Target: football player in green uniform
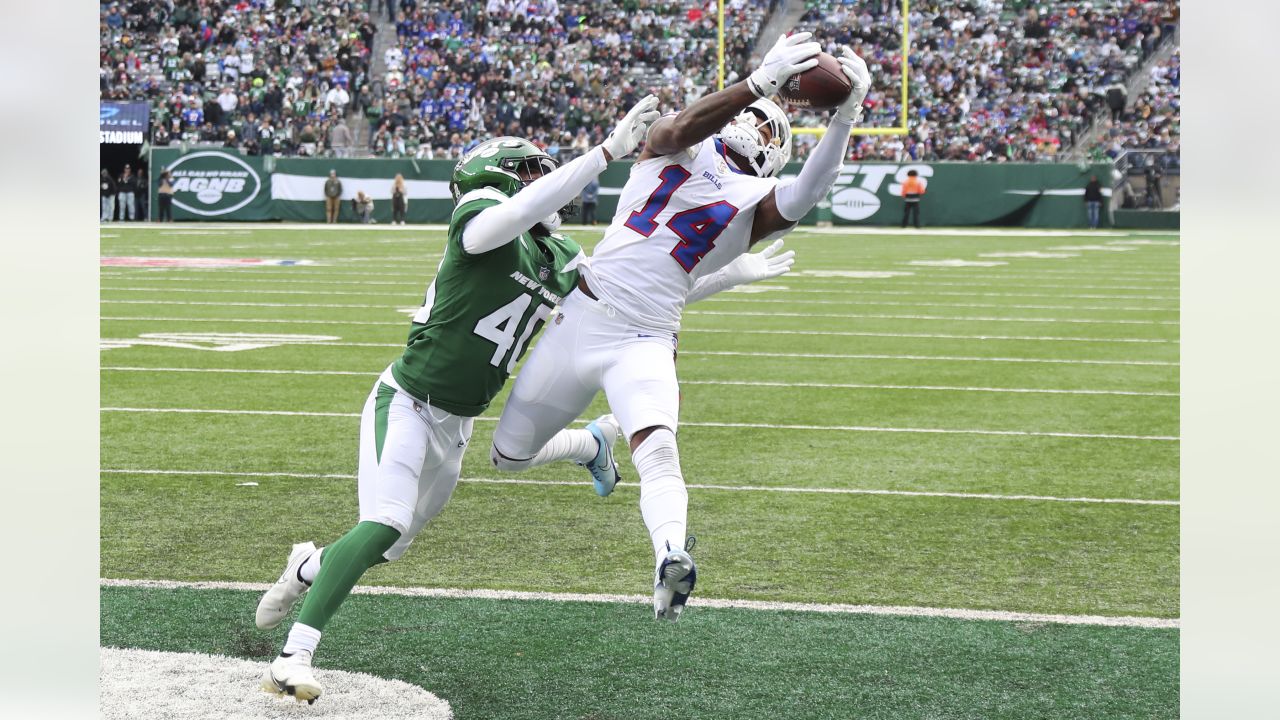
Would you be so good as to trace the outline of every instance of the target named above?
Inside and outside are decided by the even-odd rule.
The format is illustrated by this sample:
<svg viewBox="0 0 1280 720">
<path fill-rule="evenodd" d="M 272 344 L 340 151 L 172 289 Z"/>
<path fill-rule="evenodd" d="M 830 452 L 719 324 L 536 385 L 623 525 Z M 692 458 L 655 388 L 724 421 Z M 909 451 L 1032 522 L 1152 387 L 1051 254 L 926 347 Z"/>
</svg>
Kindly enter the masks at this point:
<svg viewBox="0 0 1280 720">
<path fill-rule="evenodd" d="M 575 287 L 585 256 L 578 244 L 558 232 L 562 211 L 611 160 L 631 154 L 659 115 L 652 95 L 631 109 L 604 143 L 562 167 L 528 141 L 507 136 L 488 140 L 467 153 L 454 168 L 451 186 L 456 205 L 450 221 L 444 258 L 411 325 L 407 346 L 400 357 L 382 373 L 366 401 L 361 418 L 358 481 L 359 523 L 336 542 L 319 550 L 311 541 L 294 545 L 280 579 L 259 601 L 255 623 L 261 629 L 277 628 L 303 594 L 307 595 L 282 651 L 263 674 L 262 689 L 312 703 L 322 692 L 310 665 L 322 631 L 364 572 L 374 565 L 400 558 L 418 533 L 442 510 L 456 486 L 474 418 L 486 410 L 553 309 Z M 561 430 L 538 457 L 576 461 L 611 488 L 618 478 L 612 450 L 619 429 L 610 415 L 579 429 Z M 790 259 L 760 255 L 749 255 L 714 278 L 720 289 L 779 275 L 790 269 Z"/>
<path fill-rule="evenodd" d="M 263 596 L 255 613 L 258 628 L 276 628 L 303 594 L 307 595 L 282 651 L 263 674 L 262 689 L 312 703 L 323 692 L 310 667 L 322 631 L 364 572 L 375 564 L 398 559 L 428 522 L 441 511 L 455 488 L 474 419 L 488 407 L 550 311 L 575 284 L 584 255 L 578 244 L 557 232 L 562 211 L 611 160 L 631 154 L 659 115 L 652 95 L 631 108 L 604 143 L 562 167 L 529 141 L 503 136 L 480 144 L 457 163 L 450 187 L 456 201 L 443 260 L 413 321 L 405 351 L 379 378 L 365 404 L 361 419 L 358 480 L 359 522 L 341 538 L 320 550 L 311 542 L 294 545 L 281 579 Z M 617 435 L 579 429 L 565 457 L 585 462 L 595 459 Z"/>
</svg>

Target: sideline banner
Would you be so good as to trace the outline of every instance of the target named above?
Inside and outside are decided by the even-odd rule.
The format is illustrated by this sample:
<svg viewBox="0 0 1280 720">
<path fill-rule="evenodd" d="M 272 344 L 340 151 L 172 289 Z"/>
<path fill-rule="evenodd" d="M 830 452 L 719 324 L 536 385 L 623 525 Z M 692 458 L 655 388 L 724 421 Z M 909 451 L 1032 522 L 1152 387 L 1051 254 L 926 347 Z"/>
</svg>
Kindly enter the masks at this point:
<svg viewBox="0 0 1280 720">
<path fill-rule="evenodd" d="M 100 101 L 100 144 L 144 144 L 149 128 L 149 104 L 145 102 L 126 102 Z"/>
<path fill-rule="evenodd" d="M 150 166 L 151 185 L 149 206 L 153 218 L 157 213 L 156 191 L 159 187 L 160 170 L 167 169 L 171 173 L 174 192 L 172 211 L 174 220 L 278 220 L 272 205 L 268 175 L 263 166 L 263 158 L 217 149 L 199 149 L 184 153 L 178 149 L 158 148 L 152 151 Z"/>
<path fill-rule="evenodd" d="M 374 218 L 381 224 L 391 221 L 391 185 L 396 173 L 404 177 L 408 194 L 407 221 L 413 223 L 445 223 L 454 207 L 447 187 L 455 162 L 446 160 L 284 158 L 247 156 L 221 148 L 199 149 L 156 148 L 152 157 L 152 204 L 161 168 L 170 168 L 175 180 L 174 218 L 181 220 L 271 220 L 324 222 L 323 186 L 330 170 L 335 171 L 343 186 L 340 222 L 356 222 L 351 200 L 360 190 L 374 200 Z M 1082 191 L 1092 174 L 1109 181 L 1109 165 L 984 163 L 849 163 L 844 166 L 828 199 L 801 221 L 804 225 L 827 219 L 838 225 L 898 226 L 904 214 L 900 188 L 912 169 L 927 183 L 920 213 L 923 226 L 1007 226 L 1071 228 L 1088 226 Z M 607 223 L 615 211 L 620 190 L 629 177 L 631 162 L 613 162 L 600 177 L 601 186 L 596 215 Z M 789 163 L 782 177 L 798 174 L 801 163 Z"/>
</svg>

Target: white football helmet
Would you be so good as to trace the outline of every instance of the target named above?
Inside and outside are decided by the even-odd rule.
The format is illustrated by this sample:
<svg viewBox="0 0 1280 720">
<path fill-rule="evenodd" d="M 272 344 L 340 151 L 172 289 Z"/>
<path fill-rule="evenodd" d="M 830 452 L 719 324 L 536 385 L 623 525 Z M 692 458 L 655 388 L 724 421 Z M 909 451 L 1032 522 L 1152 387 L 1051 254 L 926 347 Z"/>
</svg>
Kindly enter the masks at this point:
<svg viewBox="0 0 1280 720">
<path fill-rule="evenodd" d="M 752 171 L 761 178 L 777 176 L 790 159 L 791 145 L 791 130 L 788 119 L 780 107 L 769 99 L 760 98 L 722 128 L 718 136 L 726 146 L 746 159 Z M 768 126 L 772 135 L 766 143 L 761 128 Z"/>
</svg>

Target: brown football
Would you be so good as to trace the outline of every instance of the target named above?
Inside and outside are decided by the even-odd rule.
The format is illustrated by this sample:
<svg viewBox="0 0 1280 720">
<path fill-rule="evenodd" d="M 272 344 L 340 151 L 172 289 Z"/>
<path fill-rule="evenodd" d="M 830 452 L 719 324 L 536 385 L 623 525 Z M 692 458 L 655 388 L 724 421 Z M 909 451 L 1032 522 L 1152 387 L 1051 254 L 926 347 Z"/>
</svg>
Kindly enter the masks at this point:
<svg viewBox="0 0 1280 720">
<path fill-rule="evenodd" d="M 818 65 L 804 72 L 791 76 L 783 85 L 779 92 L 781 98 L 793 106 L 806 109 L 825 110 L 839 106 L 848 96 L 852 89 L 852 85 L 836 58 L 828 53 L 823 52 L 818 55 Z"/>
</svg>

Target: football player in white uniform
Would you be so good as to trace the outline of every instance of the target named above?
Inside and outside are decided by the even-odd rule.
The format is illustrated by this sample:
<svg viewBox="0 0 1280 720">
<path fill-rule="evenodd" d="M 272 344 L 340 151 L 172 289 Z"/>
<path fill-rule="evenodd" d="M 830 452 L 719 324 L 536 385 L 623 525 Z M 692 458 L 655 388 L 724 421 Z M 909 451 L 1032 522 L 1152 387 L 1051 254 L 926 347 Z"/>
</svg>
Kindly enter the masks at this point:
<svg viewBox="0 0 1280 720">
<path fill-rule="evenodd" d="M 696 582 L 696 567 L 686 545 L 687 495 L 676 444 L 679 396 L 675 367 L 676 336 L 684 306 L 734 284 L 767 276 L 766 265 L 790 267 L 791 253 L 773 259 L 774 246 L 758 254 L 744 254 L 756 241 L 782 236 L 827 195 L 843 163 L 852 125 L 859 120 L 871 79 L 865 63 L 846 47 L 838 59 L 853 87 L 848 99 L 836 109 L 825 134 L 796 178 L 777 180 L 790 154 L 791 132 L 785 113 L 769 99 L 790 77 L 815 66 L 820 47 L 807 32 L 781 38 L 747 80 L 701 98 L 683 111 L 663 117 L 650 127 L 643 150 L 621 195 L 614 219 L 563 306 L 518 376 L 493 437 L 492 461 L 501 470 L 520 470 L 569 456 L 565 450 L 582 430 L 564 430 L 603 388 L 613 413 L 592 423 L 611 440 L 619 429 L 627 436 L 640 480 L 640 506 L 656 558 L 654 605 L 656 618 L 677 620 Z M 599 494 L 609 494 L 618 478 L 608 442 L 600 442 L 602 456 L 589 465 Z"/>
</svg>

